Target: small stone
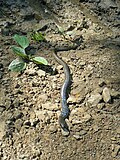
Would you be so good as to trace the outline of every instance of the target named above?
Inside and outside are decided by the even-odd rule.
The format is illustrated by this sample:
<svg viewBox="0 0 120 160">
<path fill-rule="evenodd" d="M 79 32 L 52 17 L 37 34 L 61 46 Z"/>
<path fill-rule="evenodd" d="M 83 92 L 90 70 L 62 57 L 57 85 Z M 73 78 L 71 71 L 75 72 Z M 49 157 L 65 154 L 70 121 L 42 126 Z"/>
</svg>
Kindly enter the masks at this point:
<svg viewBox="0 0 120 160">
<path fill-rule="evenodd" d="M 51 125 L 49 129 L 51 133 L 53 133 L 57 132 L 57 129 L 55 125 Z"/>
<path fill-rule="evenodd" d="M 82 62 L 79 63 L 80 66 L 84 66 L 86 63 L 84 61 Z"/>
<path fill-rule="evenodd" d="M 48 124 L 49 124 L 52 117 L 53 117 L 54 113 L 53 111 L 47 111 L 43 110 L 42 112 L 42 110 L 38 111 L 40 110 L 36 110 L 34 111 L 37 118 L 41 121 L 43 121 L 47 123 Z"/>
<path fill-rule="evenodd" d="M 24 72 L 31 76 L 35 76 L 36 74 L 36 70 L 32 68 L 29 69 Z"/>
<path fill-rule="evenodd" d="M 64 131 L 62 128 L 61 131 L 62 135 L 66 137 L 67 136 L 71 133 L 68 131 Z"/>
<path fill-rule="evenodd" d="M 23 115 L 23 113 L 18 110 L 17 109 L 14 113 L 14 117 L 16 120 L 21 118 Z"/>
<path fill-rule="evenodd" d="M 41 111 L 35 110 L 36 118 L 37 116 L 39 120 L 44 121 L 46 116 L 46 111 L 43 111 L 39 110 Z"/>
<path fill-rule="evenodd" d="M 96 125 L 94 125 L 93 128 L 94 132 L 97 132 L 99 129 L 100 128 Z"/>
<path fill-rule="evenodd" d="M 55 102 L 55 104 L 53 104 L 49 102 L 44 103 L 46 104 L 42 104 L 42 108 L 45 109 L 53 111 L 54 110 L 58 110 L 58 106 Z"/>
<path fill-rule="evenodd" d="M 101 94 L 103 90 L 103 89 L 99 87 L 95 87 L 97 88 L 93 91 L 95 95 L 97 93 Z"/>
<path fill-rule="evenodd" d="M 88 132 L 85 130 L 81 130 L 79 133 L 80 136 L 82 136 L 86 134 Z"/>
<path fill-rule="evenodd" d="M 82 138 L 81 137 L 79 134 L 76 134 L 72 136 L 74 137 L 74 138 L 78 140 Z"/>
<path fill-rule="evenodd" d="M 87 103 L 94 106 L 98 105 L 98 103 L 102 100 L 102 96 L 98 93 L 94 94 L 92 94 L 89 98 L 87 102 L 89 102 Z"/>
<path fill-rule="evenodd" d="M 113 88 L 110 92 L 110 95 L 114 98 L 119 98 L 120 96 L 120 92 L 119 91 L 115 91 Z"/>
<path fill-rule="evenodd" d="M 37 73 L 39 77 L 44 76 L 46 75 L 45 71 L 41 70 L 38 70 Z"/>
<path fill-rule="evenodd" d="M 108 89 L 106 86 L 103 90 L 102 96 L 105 103 L 106 102 L 107 103 L 111 101 L 111 98 L 109 89 Z"/>
<path fill-rule="evenodd" d="M 87 113 L 85 113 L 81 120 L 81 122 L 87 122 L 91 120 L 91 115 Z"/>
<path fill-rule="evenodd" d="M 39 94 L 39 99 L 46 102 L 48 98 L 49 97 L 45 94 L 41 94 L 40 96 Z"/>
<path fill-rule="evenodd" d="M 100 87 L 102 87 L 106 84 L 104 80 L 104 79 L 100 79 L 98 83 Z"/>
<path fill-rule="evenodd" d="M 112 153 L 112 157 L 115 157 L 119 154 L 120 150 L 120 145 L 114 145 L 114 148 Z"/>
<path fill-rule="evenodd" d="M 70 103 L 74 103 L 77 102 L 78 98 L 77 98 L 74 96 L 70 96 L 67 101 Z"/>
<path fill-rule="evenodd" d="M 97 108 L 101 110 L 102 109 L 106 106 L 105 105 L 104 103 L 99 103 L 97 106 Z"/>
<path fill-rule="evenodd" d="M 58 72 L 59 71 L 63 69 L 63 66 L 62 65 L 58 65 L 57 68 Z"/>
<path fill-rule="evenodd" d="M 18 130 L 20 130 L 23 124 L 23 121 L 21 119 L 17 119 L 19 120 L 16 120 L 15 124 L 15 128 Z"/>
</svg>

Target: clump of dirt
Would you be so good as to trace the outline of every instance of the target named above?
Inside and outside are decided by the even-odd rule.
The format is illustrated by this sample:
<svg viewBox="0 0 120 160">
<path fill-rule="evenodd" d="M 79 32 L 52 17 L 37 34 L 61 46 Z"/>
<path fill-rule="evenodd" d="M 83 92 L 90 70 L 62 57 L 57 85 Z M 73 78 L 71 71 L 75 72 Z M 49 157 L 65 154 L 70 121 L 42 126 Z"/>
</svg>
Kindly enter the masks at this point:
<svg viewBox="0 0 120 160">
<path fill-rule="evenodd" d="M 103 2 L 102 0 L 96 1 L 92 0 L 86 1 L 80 1 L 52 0 L 43 0 L 34 2 L 33 0 L 25 1 L 0 1 L 0 21 L 1 30 L 0 41 L 1 45 L 0 50 L 0 101 L 0 160 L 47 160 L 45 159 L 56 160 L 67 159 L 74 160 L 95 160 L 99 159 L 104 160 L 116 160 L 120 158 L 120 138 L 119 117 L 120 95 L 120 74 L 119 76 L 120 66 L 119 23 L 119 14 L 120 10 L 119 1 L 108 0 Z M 35 54 L 45 57 L 49 63 L 48 67 L 38 66 L 30 62 L 24 72 L 18 73 L 13 73 L 8 70 L 9 63 L 15 58 L 10 48 L 15 43 L 12 38 L 13 34 L 27 35 L 33 31 L 39 31 L 46 35 L 46 42 L 35 42 L 31 40 L 31 44 L 28 52 L 36 52 Z M 66 136 L 62 131 L 58 123 L 58 118 L 60 114 L 61 107 L 60 100 L 60 89 L 64 80 L 64 76 L 63 67 L 57 63 L 52 55 L 52 49 L 57 46 L 68 46 L 76 44 L 78 47 L 74 50 L 59 52 L 59 56 L 69 65 L 72 78 L 72 82 L 68 102 L 70 110 L 70 115 L 67 121 L 70 131 L 70 135 Z"/>
</svg>

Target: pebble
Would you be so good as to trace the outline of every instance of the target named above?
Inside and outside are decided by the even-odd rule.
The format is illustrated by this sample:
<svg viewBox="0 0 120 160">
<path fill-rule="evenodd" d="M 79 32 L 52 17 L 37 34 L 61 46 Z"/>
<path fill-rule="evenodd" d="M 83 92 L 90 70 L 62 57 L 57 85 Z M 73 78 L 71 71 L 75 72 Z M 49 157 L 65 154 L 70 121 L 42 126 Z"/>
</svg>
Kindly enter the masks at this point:
<svg viewBox="0 0 120 160">
<path fill-rule="evenodd" d="M 74 138 L 78 140 L 82 139 L 80 138 L 82 137 L 78 134 L 73 135 Z"/>
<path fill-rule="evenodd" d="M 38 70 L 37 73 L 39 77 L 47 75 L 46 74 L 46 72 L 42 70 Z"/>
<path fill-rule="evenodd" d="M 37 118 L 38 116 L 38 119 L 43 121 L 44 120 L 46 116 L 45 117 L 46 111 L 44 111 L 38 110 L 40 111 L 36 110 L 34 111 L 36 115 Z"/>
<path fill-rule="evenodd" d="M 14 115 L 13 115 L 16 120 L 21 118 L 23 115 L 23 113 L 18 110 L 17 109 L 14 113 Z"/>
<path fill-rule="evenodd" d="M 110 95 L 114 98 L 119 98 L 120 96 L 120 92 L 119 91 L 115 91 L 113 88 L 110 92 Z"/>
<path fill-rule="evenodd" d="M 111 101 L 111 97 L 109 89 L 106 87 L 103 89 L 102 95 L 104 102 L 109 103 Z"/>
<path fill-rule="evenodd" d="M 97 132 L 99 129 L 100 128 L 96 125 L 94 125 L 93 128 L 94 132 Z"/>
<path fill-rule="evenodd" d="M 41 94 L 40 96 L 39 94 L 39 99 L 46 102 L 48 98 L 49 97 L 45 94 Z"/>
<path fill-rule="evenodd" d="M 19 119 L 17 120 L 16 120 L 15 124 L 15 128 L 18 130 L 20 130 L 23 124 L 23 120 Z"/>
<path fill-rule="evenodd" d="M 26 73 L 31 76 L 35 76 L 37 74 L 35 69 L 31 68 L 27 70 L 26 68 L 25 73 Z"/>
<path fill-rule="evenodd" d="M 120 151 L 120 145 L 116 145 L 118 144 L 114 145 L 114 147 L 113 151 L 111 155 L 113 156 L 111 157 L 116 157 Z"/>
<path fill-rule="evenodd" d="M 49 129 L 51 133 L 53 133 L 57 132 L 57 127 L 55 125 L 51 125 Z"/>
<path fill-rule="evenodd" d="M 70 103 L 74 103 L 78 101 L 78 98 L 74 96 L 71 95 L 68 99 L 67 101 Z"/>
<path fill-rule="evenodd" d="M 86 112 L 82 118 L 81 117 L 81 122 L 87 122 L 91 120 L 91 115 L 87 113 Z"/>
<path fill-rule="evenodd" d="M 58 104 L 54 103 L 56 104 L 49 103 L 51 102 L 47 102 L 44 104 L 42 104 L 42 108 L 48 110 L 53 111 L 54 110 L 58 110 Z"/>
<path fill-rule="evenodd" d="M 98 83 L 99 86 L 102 87 L 106 84 L 104 80 L 105 79 L 100 79 Z"/>
<path fill-rule="evenodd" d="M 61 131 L 62 135 L 66 137 L 67 136 L 71 133 L 68 131 L 64 131 L 62 128 Z"/>
<path fill-rule="evenodd" d="M 83 61 L 83 62 L 78 63 L 80 64 L 78 65 L 83 66 L 87 63 Z"/>
<path fill-rule="evenodd" d="M 102 109 L 106 106 L 105 105 L 104 103 L 99 103 L 97 106 L 97 108 L 101 110 Z"/>
<path fill-rule="evenodd" d="M 86 134 L 88 132 L 85 130 L 81 130 L 79 133 L 80 136 L 82 136 Z"/>
<path fill-rule="evenodd" d="M 63 66 L 62 65 L 58 65 L 57 68 L 58 72 L 59 71 L 63 69 Z"/>
<path fill-rule="evenodd" d="M 88 99 L 87 103 L 94 106 L 98 105 L 98 103 L 102 100 L 102 96 L 98 93 L 94 94 L 92 94 Z"/>
</svg>

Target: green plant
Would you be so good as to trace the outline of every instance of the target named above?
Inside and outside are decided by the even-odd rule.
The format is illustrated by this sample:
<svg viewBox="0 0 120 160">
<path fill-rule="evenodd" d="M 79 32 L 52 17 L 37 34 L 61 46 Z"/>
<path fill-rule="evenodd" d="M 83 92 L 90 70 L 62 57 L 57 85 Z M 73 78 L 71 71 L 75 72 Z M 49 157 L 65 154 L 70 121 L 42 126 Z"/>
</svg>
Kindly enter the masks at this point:
<svg viewBox="0 0 120 160">
<path fill-rule="evenodd" d="M 40 42 L 40 41 L 44 41 L 45 39 L 44 34 L 40 33 L 42 32 L 34 31 L 36 32 L 32 32 L 30 35 L 33 40 Z"/>
<path fill-rule="evenodd" d="M 32 55 L 28 55 L 25 50 L 29 45 L 29 41 L 27 37 L 23 36 L 22 36 L 15 34 L 13 37 L 13 38 L 15 41 L 19 46 L 12 46 L 11 48 L 16 55 L 20 57 L 18 58 L 17 58 L 11 62 L 8 68 L 9 70 L 18 72 L 24 70 L 26 67 L 26 61 L 31 61 L 37 64 L 42 64 L 47 65 L 48 63 L 46 59 L 42 57 L 33 57 Z"/>
</svg>

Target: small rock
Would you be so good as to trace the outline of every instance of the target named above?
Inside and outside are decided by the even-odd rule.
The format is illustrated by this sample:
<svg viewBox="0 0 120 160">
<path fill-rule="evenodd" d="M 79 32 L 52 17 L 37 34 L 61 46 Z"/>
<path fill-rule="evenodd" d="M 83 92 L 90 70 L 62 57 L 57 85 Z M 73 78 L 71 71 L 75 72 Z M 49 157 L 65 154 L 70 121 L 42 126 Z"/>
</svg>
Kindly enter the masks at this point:
<svg viewBox="0 0 120 160">
<path fill-rule="evenodd" d="M 100 79 L 98 83 L 100 87 L 102 87 L 106 84 L 104 80 L 104 79 Z"/>
<path fill-rule="evenodd" d="M 97 93 L 101 94 L 103 90 L 103 89 L 99 87 L 95 87 L 97 88 L 93 91 L 95 95 Z"/>
<path fill-rule="evenodd" d="M 40 96 L 39 94 L 39 99 L 45 102 L 47 101 L 48 97 L 46 94 L 41 94 Z"/>
<path fill-rule="evenodd" d="M 96 125 L 94 125 L 93 128 L 94 132 L 97 132 L 99 129 L 100 128 Z"/>
<path fill-rule="evenodd" d="M 15 128 L 18 130 L 20 130 L 23 124 L 23 120 L 19 119 L 17 120 L 16 120 L 15 124 Z"/>
<path fill-rule="evenodd" d="M 88 132 L 85 130 L 81 130 L 79 133 L 80 136 L 82 136 L 86 134 Z"/>
<path fill-rule="evenodd" d="M 84 66 L 86 63 L 84 61 L 82 62 L 79 63 L 80 66 Z"/>
<path fill-rule="evenodd" d="M 91 115 L 87 113 L 85 113 L 81 120 L 81 122 L 87 122 L 91 120 Z"/>
<path fill-rule="evenodd" d="M 51 125 L 49 129 L 51 133 L 53 133 L 57 132 L 57 129 L 55 125 Z"/>
<path fill-rule="evenodd" d="M 67 101 L 70 103 L 74 103 L 78 101 L 76 100 L 79 99 L 74 96 L 70 96 Z"/>
<path fill-rule="evenodd" d="M 62 135 L 66 137 L 67 136 L 71 133 L 69 131 L 65 131 L 62 129 L 61 128 L 62 134 Z"/>
<path fill-rule="evenodd" d="M 102 96 L 98 93 L 94 94 L 92 94 L 89 98 L 87 102 L 89 102 L 87 103 L 95 106 L 99 104 L 98 103 L 102 100 Z"/>
<path fill-rule="evenodd" d="M 46 116 L 46 111 L 41 111 L 35 110 L 36 117 L 38 117 L 38 119 L 44 121 Z"/>
<path fill-rule="evenodd" d="M 23 115 L 23 113 L 18 110 L 17 109 L 14 113 L 14 115 L 13 115 L 16 120 L 21 118 Z"/>
<path fill-rule="evenodd" d="M 39 77 L 44 76 L 46 75 L 45 71 L 41 70 L 38 70 L 37 73 Z"/>
<path fill-rule="evenodd" d="M 106 106 L 105 105 L 104 103 L 99 103 L 97 106 L 97 108 L 101 110 L 102 109 Z"/>
<path fill-rule="evenodd" d="M 49 102 L 44 103 L 46 104 L 42 104 L 42 108 L 45 109 L 53 111 L 54 110 L 58 110 L 58 106 L 55 102 L 55 104 L 53 104 Z"/>
<path fill-rule="evenodd" d="M 44 111 L 46 110 L 42 111 L 41 110 L 39 111 L 40 110 L 36 110 L 34 111 L 36 116 L 40 121 L 45 121 L 48 125 L 50 122 L 52 116 L 53 118 L 54 112 L 52 111 Z"/>
<path fill-rule="evenodd" d="M 120 92 L 118 91 L 116 91 L 112 89 L 110 92 L 110 95 L 114 98 L 119 98 L 120 96 Z"/>
<path fill-rule="evenodd" d="M 36 70 L 32 68 L 29 69 L 24 72 L 31 76 L 35 76 L 36 74 Z"/>
<path fill-rule="evenodd" d="M 111 101 L 111 98 L 109 89 L 108 89 L 106 86 L 103 90 L 102 96 L 105 103 L 106 102 L 107 103 Z"/>
<path fill-rule="evenodd" d="M 74 138 L 78 140 L 82 139 L 81 138 L 81 137 L 78 132 L 77 134 L 73 135 Z"/>
<path fill-rule="evenodd" d="M 57 68 L 58 72 L 59 71 L 63 69 L 63 66 L 62 65 L 58 65 Z"/>
<path fill-rule="evenodd" d="M 114 149 L 112 153 L 112 157 L 116 157 L 120 151 L 120 145 L 114 145 Z"/>
</svg>

